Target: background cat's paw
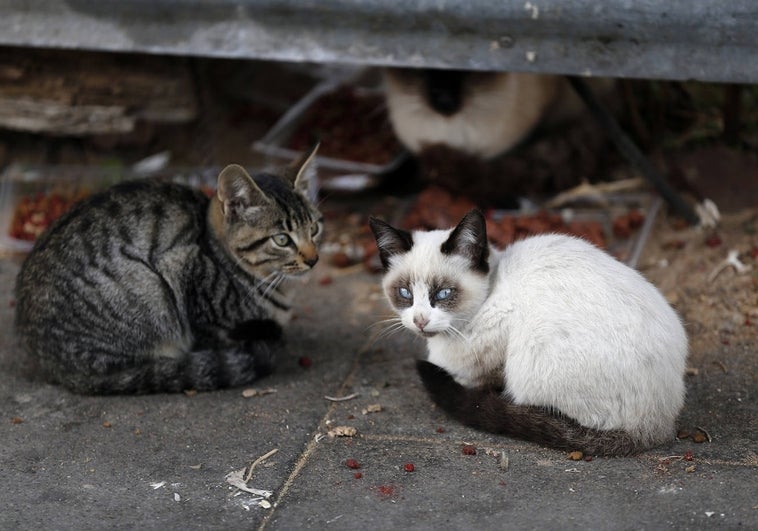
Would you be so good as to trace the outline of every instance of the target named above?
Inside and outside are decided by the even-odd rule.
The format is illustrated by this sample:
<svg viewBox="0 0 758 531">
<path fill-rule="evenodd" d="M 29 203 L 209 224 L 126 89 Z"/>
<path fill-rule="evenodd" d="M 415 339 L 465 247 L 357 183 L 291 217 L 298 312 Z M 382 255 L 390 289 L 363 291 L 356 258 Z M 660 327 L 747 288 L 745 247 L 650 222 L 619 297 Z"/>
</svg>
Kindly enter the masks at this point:
<svg viewBox="0 0 758 531">
<path fill-rule="evenodd" d="M 275 321 L 271 319 L 252 319 L 238 324 L 231 332 L 230 336 L 233 340 L 242 341 L 268 341 L 281 339 L 283 332 L 282 327 Z"/>
</svg>

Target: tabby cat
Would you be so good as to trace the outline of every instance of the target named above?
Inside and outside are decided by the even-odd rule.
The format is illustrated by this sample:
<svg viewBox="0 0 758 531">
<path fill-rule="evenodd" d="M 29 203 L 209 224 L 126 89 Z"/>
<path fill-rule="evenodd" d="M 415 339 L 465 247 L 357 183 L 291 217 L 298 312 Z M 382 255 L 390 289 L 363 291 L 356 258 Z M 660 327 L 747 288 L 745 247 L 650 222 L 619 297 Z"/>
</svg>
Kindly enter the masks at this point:
<svg viewBox="0 0 758 531">
<path fill-rule="evenodd" d="M 283 280 L 309 272 L 318 260 L 317 247 L 323 231 L 322 217 L 306 193 L 315 173 L 315 148 L 288 167 L 251 176 L 239 165 L 229 165 L 219 174 L 217 192 L 212 198 L 183 185 L 145 180 L 125 182 L 81 202 L 65 214 L 40 237 L 23 264 L 17 280 L 16 332 L 23 348 L 40 363 L 50 379 L 80 393 L 134 393 L 208 390 L 245 384 L 271 372 L 275 354 L 281 347 L 282 326 L 291 315 L 290 300 Z"/>
<path fill-rule="evenodd" d="M 677 315 L 658 290 L 635 271 L 594 246 L 576 237 L 554 234 L 525 238 L 498 252 L 488 246 L 484 216 L 473 210 L 452 230 L 408 233 L 374 218 L 370 222 L 386 272 L 382 286 L 401 324 L 427 341 L 428 361 L 419 360 L 417 367 L 426 388 L 435 402 L 458 421 L 479 429 L 522 438 L 564 450 L 580 450 L 592 455 L 628 455 L 674 439 L 675 422 L 685 397 L 684 372 L 688 349 L 686 333 Z"/>
</svg>

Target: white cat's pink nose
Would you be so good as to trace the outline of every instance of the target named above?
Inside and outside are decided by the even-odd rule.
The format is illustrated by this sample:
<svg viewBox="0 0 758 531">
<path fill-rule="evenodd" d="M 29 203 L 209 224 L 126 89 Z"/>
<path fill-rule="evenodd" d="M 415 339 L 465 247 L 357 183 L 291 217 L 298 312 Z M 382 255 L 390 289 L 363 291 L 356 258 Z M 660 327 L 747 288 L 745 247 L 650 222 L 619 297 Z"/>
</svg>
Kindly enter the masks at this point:
<svg viewBox="0 0 758 531">
<path fill-rule="evenodd" d="M 421 330 L 423 331 L 424 327 L 428 325 L 429 321 L 428 319 L 420 316 L 415 316 L 413 319 L 414 324 Z"/>
</svg>

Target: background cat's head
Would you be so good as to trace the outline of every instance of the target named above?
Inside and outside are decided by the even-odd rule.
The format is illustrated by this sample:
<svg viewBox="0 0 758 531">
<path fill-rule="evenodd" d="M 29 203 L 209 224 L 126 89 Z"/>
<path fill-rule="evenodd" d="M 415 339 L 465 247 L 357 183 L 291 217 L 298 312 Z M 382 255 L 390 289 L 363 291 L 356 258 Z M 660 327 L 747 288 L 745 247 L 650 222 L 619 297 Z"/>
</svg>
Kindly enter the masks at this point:
<svg viewBox="0 0 758 531">
<path fill-rule="evenodd" d="M 229 165 L 219 174 L 217 194 L 211 207 L 211 225 L 216 234 L 241 267 L 258 278 L 264 278 L 274 274 L 297 275 L 309 271 L 318 262 L 318 245 L 323 233 L 323 217 L 308 196 L 311 180 L 316 178 L 314 158 L 317 146 L 286 167 L 272 172 L 260 172 L 251 177 L 240 165 Z"/>
<path fill-rule="evenodd" d="M 560 84 L 559 77 L 526 73 L 488 72 L 403 68 L 387 68 L 383 70 L 386 102 L 390 120 L 397 137 L 412 153 L 419 154 L 429 147 L 442 146 L 487 159 L 503 153 L 525 138 L 544 117 L 556 100 Z"/>
<path fill-rule="evenodd" d="M 373 218 L 368 221 L 376 239 L 385 274 L 383 285 L 385 294 L 406 328 L 427 338 L 440 334 L 454 335 L 467 324 L 487 297 L 488 292 L 489 254 L 484 216 L 474 209 L 453 229 L 410 233 L 393 227 L 383 221 Z"/>
</svg>

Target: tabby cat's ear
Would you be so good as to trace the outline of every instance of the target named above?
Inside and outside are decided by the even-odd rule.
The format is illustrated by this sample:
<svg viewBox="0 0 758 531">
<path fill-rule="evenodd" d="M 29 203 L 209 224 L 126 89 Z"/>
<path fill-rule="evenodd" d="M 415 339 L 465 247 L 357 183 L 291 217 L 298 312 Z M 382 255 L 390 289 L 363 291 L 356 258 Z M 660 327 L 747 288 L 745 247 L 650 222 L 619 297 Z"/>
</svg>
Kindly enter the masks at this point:
<svg viewBox="0 0 758 531">
<path fill-rule="evenodd" d="M 392 256 L 405 253 L 411 250 L 413 244 L 413 240 L 412 236 L 409 232 L 395 228 L 383 221 L 373 217 L 369 217 L 369 224 L 376 240 L 381 262 L 385 271 L 389 270 L 390 264 L 389 260 Z"/>
<path fill-rule="evenodd" d="M 468 259 L 472 268 L 486 274 L 489 270 L 488 258 L 489 250 L 486 231 L 486 222 L 482 213 L 477 210 L 471 210 L 453 230 L 448 238 L 442 245 L 440 249 L 443 254 L 455 254 L 460 255 Z"/>
<path fill-rule="evenodd" d="M 219 175 L 218 180 L 217 195 L 222 205 L 223 212 L 227 216 L 233 215 L 239 217 L 247 210 L 269 202 L 268 198 L 260 189 L 244 168 L 236 164 L 232 164 L 225 167 Z"/>
<path fill-rule="evenodd" d="M 307 197 L 311 197 L 311 184 L 316 182 L 316 164 L 315 160 L 317 151 L 320 143 L 316 143 L 310 150 L 304 152 L 285 169 L 284 175 L 292 184 L 294 190 Z"/>
</svg>

